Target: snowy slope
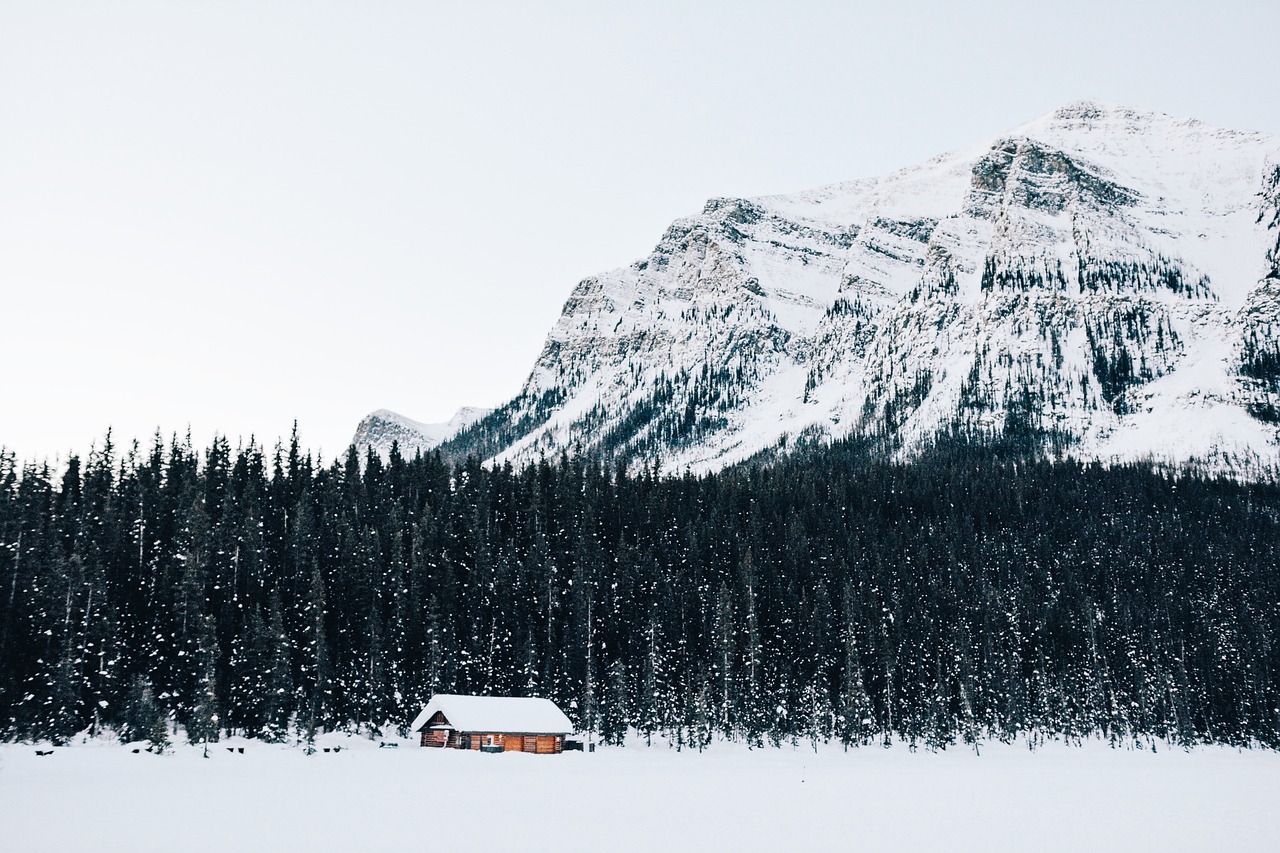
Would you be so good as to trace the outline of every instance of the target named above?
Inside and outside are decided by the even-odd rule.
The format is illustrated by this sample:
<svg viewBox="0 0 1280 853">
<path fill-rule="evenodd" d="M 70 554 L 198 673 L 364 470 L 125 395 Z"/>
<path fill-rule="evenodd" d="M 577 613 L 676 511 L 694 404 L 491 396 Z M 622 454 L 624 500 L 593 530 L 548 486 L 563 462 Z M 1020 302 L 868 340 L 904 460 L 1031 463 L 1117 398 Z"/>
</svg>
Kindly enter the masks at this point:
<svg viewBox="0 0 1280 853">
<path fill-rule="evenodd" d="M 445 450 L 520 461 L 575 446 L 630 460 L 660 458 L 666 469 L 708 470 L 795 444 L 864 432 L 887 435 L 900 454 L 911 455 L 945 432 L 1012 438 L 1083 458 L 1124 459 L 1148 457 L 1246 474 L 1277 464 L 1280 408 L 1280 140 L 1260 134 L 1214 128 L 1200 122 L 1095 102 L 1073 104 L 990 140 L 883 177 L 782 196 L 710 200 L 701 214 L 674 222 L 650 255 L 631 266 L 586 279 L 574 289 L 519 397 L 449 440 Z"/>
<path fill-rule="evenodd" d="M 385 409 L 378 410 L 366 416 L 359 424 L 352 441 L 362 452 L 371 447 L 385 459 L 394 443 L 398 443 L 401 454 L 407 458 L 412 458 L 417 452 L 431 450 L 463 429 L 489 414 L 493 410 L 474 407 L 461 407 L 449 421 L 436 424 L 421 423 Z"/>
<path fill-rule="evenodd" d="M 749 749 L 744 744 L 716 743 L 706 753 L 635 740 L 628 746 L 552 755 L 424 749 L 405 739 L 393 751 L 363 738 L 321 733 L 317 745 L 342 751 L 306 755 L 302 749 L 237 738 L 212 744 L 206 760 L 200 747 L 179 744 L 170 755 L 134 754 L 119 745 L 78 745 L 38 758 L 31 744 L 0 744 L 0 796 L 5 822 L 5 849 L 13 851 L 423 851 L 769 851 L 847 850 L 868 851 L 1274 851 L 1280 823 L 1274 792 L 1280 783 L 1280 753 L 1220 748 L 1129 750 L 1090 741 L 1079 747 L 995 743 L 938 752 L 801 744 Z M 479 802 L 511 804 L 499 817 L 476 813 Z M 549 816 L 541 821 L 508 819 L 516 803 L 523 814 Z"/>
</svg>

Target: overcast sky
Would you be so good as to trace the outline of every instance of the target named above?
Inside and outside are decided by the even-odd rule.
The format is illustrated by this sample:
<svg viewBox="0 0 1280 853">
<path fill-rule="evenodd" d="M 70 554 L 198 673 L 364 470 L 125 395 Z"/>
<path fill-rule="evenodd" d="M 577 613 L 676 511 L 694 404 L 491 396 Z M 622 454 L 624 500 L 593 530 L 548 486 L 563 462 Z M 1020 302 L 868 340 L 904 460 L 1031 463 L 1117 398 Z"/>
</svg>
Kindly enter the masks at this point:
<svg viewBox="0 0 1280 853">
<path fill-rule="evenodd" d="M 304 442 L 330 456 L 344 448 L 361 416 L 383 406 L 423 421 L 445 420 L 461 404 L 495 406 L 516 394 L 572 286 L 583 276 L 629 263 L 649 251 L 672 219 L 697 211 L 707 197 L 781 192 L 882 173 L 991 135 L 1082 97 L 1096 98 L 1280 134 L 1280 85 L 1275 60 L 1280 4 L 1257 2 L 704 3 L 152 2 L 0 2 L 0 443 L 25 459 L 83 453 L 111 426 L 119 440 L 188 430 L 201 445 L 215 432 L 272 445 L 298 419 Z"/>
</svg>

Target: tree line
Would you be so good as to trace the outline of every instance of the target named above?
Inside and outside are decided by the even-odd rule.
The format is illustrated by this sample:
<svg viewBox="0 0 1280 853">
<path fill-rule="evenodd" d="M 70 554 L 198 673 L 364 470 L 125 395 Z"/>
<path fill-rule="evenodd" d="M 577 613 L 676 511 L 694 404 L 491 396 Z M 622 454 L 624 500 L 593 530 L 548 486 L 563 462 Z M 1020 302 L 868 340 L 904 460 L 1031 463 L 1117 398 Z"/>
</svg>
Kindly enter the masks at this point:
<svg viewBox="0 0 1280 853">
<path fill-rule="evenodd" d="M 302 450 L 296 434 L 271 450 L 217 439 L 203 451 L 178 438 L 120 450 L 111 441 L 56 470 L 0 452 L 0 737 L 62 741 L 86 729 L 114 731 L 126 742 L 180 729 L 195 743 L 234 733 L 274 740 L 307 739 L 324 730 L 401 732 L 433 692 L 544 696 L 556 700 L 582 730 L 615 742 L 630 728 L 700 747 L 721 734 L 761 744 L 802 737 L 860 745 L 901 739 L 928 746 L 1047 737 L 1279 746 L 1280 488 L 1135 465 L 1109 466 L 1027 458 L 957 442 L 900 465 L 851 440 L 701 477 L 566 455 L 517 468 L 440 457 L 358 454 L 324 465 Z"/>
</svg>

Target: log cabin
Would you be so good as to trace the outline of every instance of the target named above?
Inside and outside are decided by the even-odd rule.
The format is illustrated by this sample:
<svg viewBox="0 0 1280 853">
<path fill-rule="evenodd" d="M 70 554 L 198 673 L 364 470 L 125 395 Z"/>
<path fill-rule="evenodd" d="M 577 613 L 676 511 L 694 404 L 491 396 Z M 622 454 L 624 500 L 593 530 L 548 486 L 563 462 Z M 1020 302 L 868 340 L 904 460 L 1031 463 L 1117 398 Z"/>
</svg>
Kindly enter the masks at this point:
<svg viewBox="0 0 1280 853">
<path fill-rule="evenodd" d="M 491 752 L 526 752 L 542 754 L 556 754 L 563 751 L 565 738 L 574 731 L 573 725 L 555 704 L 548 699 L 525 697 L 502 697 L 435 694 L 411 724 L 411 730 L 420 734 L 420 745 L 424 747 L 470 749 Z"/>
</svg>

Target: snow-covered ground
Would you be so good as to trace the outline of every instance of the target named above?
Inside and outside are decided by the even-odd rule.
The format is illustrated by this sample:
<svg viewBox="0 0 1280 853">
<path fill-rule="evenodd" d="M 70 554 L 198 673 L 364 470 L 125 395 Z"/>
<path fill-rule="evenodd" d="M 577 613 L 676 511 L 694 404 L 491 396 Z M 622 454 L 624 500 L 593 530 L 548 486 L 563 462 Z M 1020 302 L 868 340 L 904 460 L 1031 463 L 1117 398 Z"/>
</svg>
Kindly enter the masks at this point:
<svg viewBox="0 0 1280 853">
<path fill-rule="evenodd" d="M 330 736 L 320 745 L 343 749 L 306 756 L 302 750 L 238 740 L 213 745 L 207 760 L 198 748 L 183 745 L 163 757 L 105 744 L 74 745 L 37 757 L 35 745 L 0 744 L 0 848 L 7 850 L 399 850 L 712 851 L 873 850 L 1272 851 L 1280 848 L 1280 752 L 1219 749 L 1133 751 L 1092 744 L 1077 747 L 984 745 L 980 757 L 963 748 L 944 752 L 799 746 L 753 750 L 725 743 L 701 753 L 638 745 L 557 756 L 495 755 L 415 748 L 405 741 L 395 751 L 364 740 Z"/>
</svg>

